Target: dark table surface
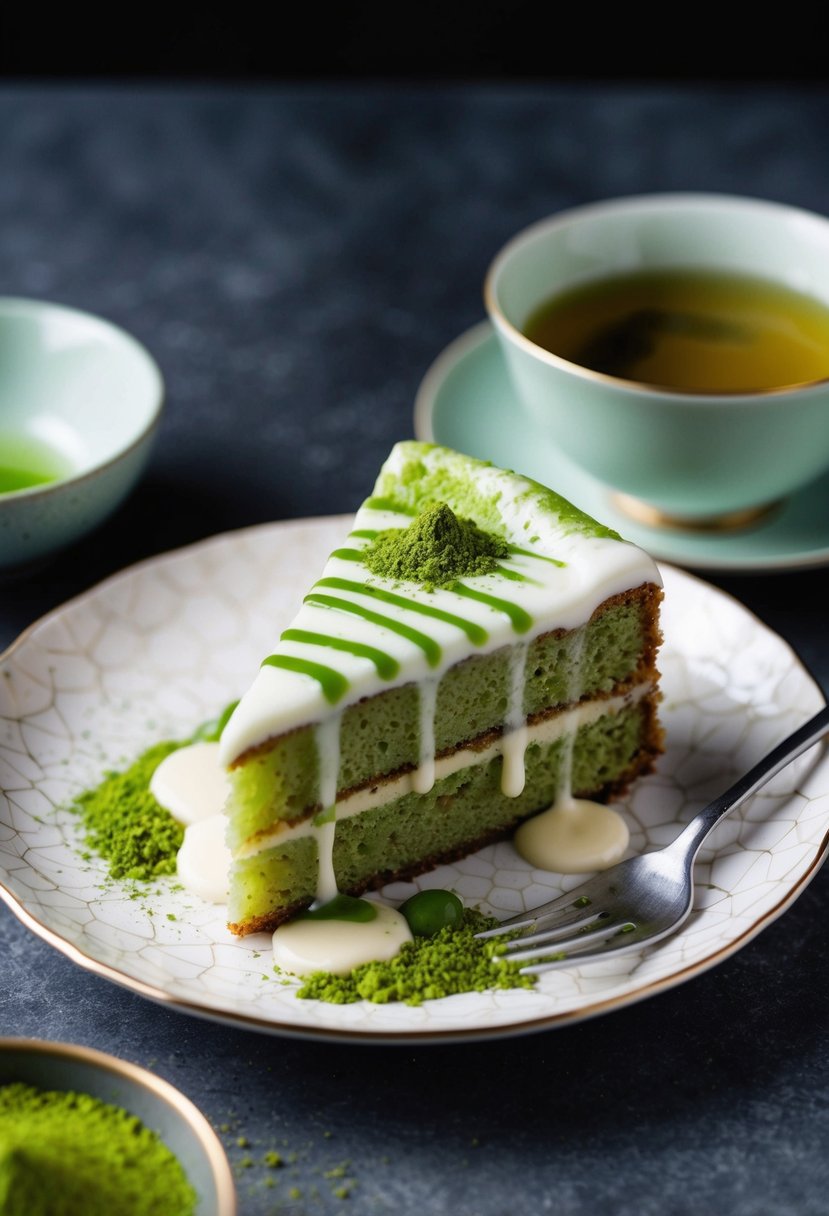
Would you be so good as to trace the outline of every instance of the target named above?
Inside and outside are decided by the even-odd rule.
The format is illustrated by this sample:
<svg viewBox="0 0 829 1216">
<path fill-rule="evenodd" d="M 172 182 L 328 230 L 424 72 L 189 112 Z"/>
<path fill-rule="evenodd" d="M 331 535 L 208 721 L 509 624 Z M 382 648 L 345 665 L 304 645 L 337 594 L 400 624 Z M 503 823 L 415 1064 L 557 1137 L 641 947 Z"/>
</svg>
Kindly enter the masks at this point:
<svg viewBox="0 0 829 1216">
<path fill-rule="evenodd" d="M 135 334 L 155 354 L 167 382 L 167 407 L 150 466 L 131 498 L 97 531 L 30 579 L 0 586 L 0 650 L 41 615 L 131 563 L 221 532 L 261 522 L 353 511 L 393 443 L 412 434 L 412 402 L 423 374 L 444 345 L 484 316 L 480 285 L 489 258 L 515 229 L 565 206 L 623 194 L 686 189 L 750 194 L 829 212 L 829 92 L 789 85 L 640 85 L 597 81 L 566 85 L 462 83 L 160 87 L 9 84 L 0 90 L 0 265 L 3 294 L 47 298 L 107 316 Z M 829 931 L 829 875 L 821 871 L 787 913 L 721 966 L 651 999 L 583 1023 L 495 1043 L 366 1046 L 286 1039 L 222 1025 L 168 1009 L 78 967 L 0 907 L 0 1033 L 66 1040 L 93 1046 L 154 1069 L 194 1099 L 221 1134 L 237 1173 L 241 1213 L 554 1213 L 558 1216 L 813 1213 L 829 1211 Z M 829 690 L 826 571 L 702 575 L 740 600 L 791 644 L 824 690 Z M 264 1168 L 240 1164 L 272 1147 L 296 1156 L 268 1188 Z M 355 1183 L 349 1199 L 335 1196 L 342 1171 Z"/>
</svg>

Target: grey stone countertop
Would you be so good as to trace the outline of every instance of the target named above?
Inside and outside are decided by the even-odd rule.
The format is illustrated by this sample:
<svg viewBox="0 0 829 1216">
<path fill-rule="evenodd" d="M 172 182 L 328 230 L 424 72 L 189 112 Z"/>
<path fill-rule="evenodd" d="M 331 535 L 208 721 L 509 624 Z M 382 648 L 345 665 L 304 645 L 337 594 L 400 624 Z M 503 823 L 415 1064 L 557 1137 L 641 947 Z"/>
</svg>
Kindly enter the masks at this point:
<svg viewBox="0 0 829 1216">
<path fill-rule="evenodd" d="M 150 467 L 129 500 L 92 536 L 31 577 L 0 586 L 0 650 L 41 615 L 132 563 L 218 533 L 268 521 L 353 511 L 393 442 L 411 434 L 413 397 L 429 364 L 448 342 L 484 316 L 480 284 L 489 258 L 510 234 L 532 220 L 578 202 L 655 190 L 710 190 L 761 196 L 829 213 L 829 93 L 797 87 L 623 84 L 327 83 L 281 86 L 8 85 L 0 89 L 0 272 L 3 294 L 47 298 L 105 315 L 131 331 L 155 353 L 167 381 L 167 406 Z M 0 1034 L 74 1040 L 149 1066 L 194 1099 L 223 1137 L 236 1172 L 241 1214 L 316 1213 L 603 1216 L 824 1214 L 827 1210 L 829 1122 L 829 876 L 822 870 L 787 913 L 719 967 L 645 1001 L 574 1025 L 491 1043 L 367 1046 L 285 1039 L 178 1013 L 81 969 L 0 906 Z M 829 689 L 826 571 L 817 568 L 783 573 L 702 575 L 739 599 L 792 645 L 824 690 Z M 272 1147 L 295 1157 L 269 1188 L 260 1155 Z M 335 1194 L 343 1173 L 354 1183 L 347 1199 Z"/>
</svg>

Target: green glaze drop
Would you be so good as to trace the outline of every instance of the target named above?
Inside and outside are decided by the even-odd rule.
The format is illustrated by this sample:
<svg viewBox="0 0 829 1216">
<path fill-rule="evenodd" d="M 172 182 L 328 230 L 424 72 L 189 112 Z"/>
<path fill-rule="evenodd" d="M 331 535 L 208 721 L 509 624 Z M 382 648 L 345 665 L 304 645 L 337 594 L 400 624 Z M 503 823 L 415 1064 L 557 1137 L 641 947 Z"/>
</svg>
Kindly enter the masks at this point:
<svg viewBox="0 0 829 1216">
<path fill-rule="evenodd" d="M 424 508 L 407 527 L 381 531 L 363 553 L 366 566 L 374 574 L 396 580 L 416 582 L 428 590 L 446 586 L 460 578 L 492 573 L 498 568 L 497 559 L 508 555 L 508 546 L 502 538 L 484 531 L 471 519 L 459 518 L 446 503 L 437 503 Z"/>
<path fill-rule="evenodd" d="M 265 658 L 262 664 L 306 675 L 316 680 L 320 685 L 324 696 L 329 703 L 336 704 L 342 697 L 349 687 L 347 679 L 343 675 L 332 668 L 307 660 L 291 656 L 274 654 Z"/>
<path fill-rule="evenodd" d="M 317 907 L 313 907 L 301 913 L 299 919 L 346 921 L 356 923 L 367 923 L 377 918 L 377 909 L 371 902 L 344 894 L 339 894 L 332 899 Z"/>
</svg>

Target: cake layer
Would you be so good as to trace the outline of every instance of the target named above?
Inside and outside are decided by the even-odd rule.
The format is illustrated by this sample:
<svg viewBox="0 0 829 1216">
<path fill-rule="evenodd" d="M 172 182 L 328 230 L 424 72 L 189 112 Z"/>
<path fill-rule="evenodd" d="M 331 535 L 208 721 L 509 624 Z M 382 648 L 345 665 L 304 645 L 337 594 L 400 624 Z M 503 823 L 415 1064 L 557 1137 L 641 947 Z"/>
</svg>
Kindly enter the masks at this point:
<svg viewBox="0 0 829 1216">
<path fill-rule="evenodd" d="M 445 673 L 436 687 L 434 706 L 429 706 L 431 722 L 423 728 L 423 686 L 411 683 L 376 695 L 344 710 L 341 725 L 337 798 L 391 773 L 410 770 L 423 763 L 424 732 L 434 739 L 428 753 L 439 756 L 497 730 L 502 731 L 516 673 L 516 657 L 522 660 L 521 722 L 556 711 L 574 700 L 617 693 L 639 681 L 655 682 L 655 659 L 658 640 L 654 626 L 659 589 L 649 585 L 616 597 L 598 608 L 586 626 L 572 631 L 557 630 L 528 642 L 523 656 L 507 646 L 487 655 L 473 655 Z M 234 810 L 227 841 L 234 851 L 278 820 L 293 821 L 321 810 L 319 750 L 315 727 L 309 723 L 253 750 L 230 772 Z"/>
<path fill-rule="evenodd" d="M 443 862 L 455 860 L 491 841 L 507 836 L 523 820 L 552 803 L 563 783 L 577 796 L 605 800 L 620 795 L 636 777 L 650 770 L 663 745 L 654 696 L 650 691 L 637 699 L 630 697 L 609 708 L 607 702 L 584 704 L 561 716 L 557 727 L 549 720 L 532 729 L 526 740 L 524 787 L 516 797 L 504 792 L 502 739 L 479 753 L 467 753 L 468 762 L 461 767 L 439 767 L 429 793 L 415 793 L 405 778 L 386 786 L 379 802 L 370 798 L 350 813 L 347 798 L 338 817 L 333 845 L 333 865 L 340 891 L 355 894 L 396 879 L 411 878 Z M 231 931 L 240 934 L 273 929 L 313 902 L 317 889 L 320 834 L 301 826 L 287 830 L 277 842 L 262 840 L 259 850 L 234 860 L 228 914 Z"/>
</svg>

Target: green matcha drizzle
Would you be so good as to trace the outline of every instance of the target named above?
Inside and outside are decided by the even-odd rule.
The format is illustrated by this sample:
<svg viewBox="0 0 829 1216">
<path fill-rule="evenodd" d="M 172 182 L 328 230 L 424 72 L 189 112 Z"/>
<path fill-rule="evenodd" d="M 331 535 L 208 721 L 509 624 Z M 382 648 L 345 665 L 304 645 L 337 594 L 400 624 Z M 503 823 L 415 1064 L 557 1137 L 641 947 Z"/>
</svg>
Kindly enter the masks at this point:
<svg viewBox="0 0 829 1216">
<path fill-rule="evenodd" d="M 493 573 L 499 577 L 512 581 L 526 583 L 531 583 L 536 586 L 542 586 L 542 584 L 519 571 L 511 569 L 501 565 L 497 565 Z"/>
<path fill-rule="evenodd" d="M 565 568 L 567 563 L 563 561 L 541 553 L 540 553 L 511 544 L 508 547 L 511 554 L 533 558 L 537 560 L 543 561 L 561 568 Z"/>
<path fill-rule="evenodd" d="M 488 637 L 486 631 L 475 623 L 442 610 L 434 606 L 420 603 L 377 587 L 335 577 L 327 577 L 318 581 L 315 586 L 364 595 L 388 604 L 443 621 L 462 630 L 474 645 L 484 645 Z"/>
<path fill-rule="evenodd" d="M 500 948 L 490 940 L 476 939 L 475 933 L 495 925 L 496 921 L 472 909 L 465 909 L 459 927 L 446 926 L 431 937 L 416 937 L 402 946 L 398 954 L 388 962 L 373 962 L 361 965 L 345 976 L 337 976 L 324 972 L 317 972 L 305 978 L 296 995 L 302 999 L 313 999 L 334 1004 L 346 1004 L 365 1000 L 380 1004 L 399 1001 L 412 1006 L 419 1006 L 426 1000 L 441 999 L 455 994 L 498 989 L 532 988 L 535 983 L 534 977 L 520 974 L 521 964 L 496 960 Z"/>
<path fill-rule="evenodd" d="M 125 1109 L 105 1103 L 86 1093 L 41 1089 L 17 1081 L 0 1087 L 0 1211 L 6 1216 L 131 1216 L 193 1216 L 199 1199 L 177 1158 L 153 1131 Z"/>
<path fill-rule="evenodd" d="M 301 642 L 307 644 L 333 648 L 360 657 L 364 657 L 373 663 L 380 677 L 384 679 L 393 679 L 399 672 L 400 666 L 398 661 L 386 653 L 372 646 L 358 642 L 299 629 L 288 629 L 282 633 L 281 640 Z"/>
<path fill-rule="evenodd" d="M 523 633 L 532 627 L 532 617 L 521 607 L 510 602 L 487 594 L 459 583 L 452 583 L 449 588 L 454 593 L 481 603 L 508 616 L 516 633 Z"/>
<path fill-rule="evenodd" d="M 372 496 L 367 499 L 363 505 L 369 509 L 377 511 L 384 511 L 408 515 L 412 517 L 417 516 L 417 509 L 401 503 L 390 497 L 376 496 Z"/>
<path fill-rule="evenodd" d="M 349 684 L 347 679 L 339 672 L 328 666 L 293 656 L 273 654 L 262 660 L 262 666 L 270 666 L 308 676 L 314 679 L 320 684 L 324 697 L 332 704 L 336 704 L 348 690 Z"/>
<path fill-rule="evenodd" d="M 361 605 L 335 597 L 311 592 L 304 598 L 304 602 L 318 605 L 356 615 L 369 622 L 385 628 L 406 638 L 423 651 L 430 667 L 435 667 L 439 664 L 442 652 L 440 646 L 430 637 L 393 618 L 376 613 Z"/>
</svg>

